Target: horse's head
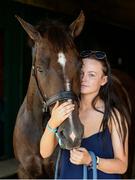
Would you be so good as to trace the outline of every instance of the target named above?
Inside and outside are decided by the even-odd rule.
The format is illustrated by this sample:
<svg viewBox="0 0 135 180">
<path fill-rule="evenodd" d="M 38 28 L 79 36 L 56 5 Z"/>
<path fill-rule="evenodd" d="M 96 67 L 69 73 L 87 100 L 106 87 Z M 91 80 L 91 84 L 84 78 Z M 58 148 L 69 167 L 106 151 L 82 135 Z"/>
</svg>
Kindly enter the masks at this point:
<svg viewBox="0 0 135 180">
<path fill-rule="evenodd" d="M 34 42 L 33 53 L 33 65 L 32 67 L 35 80 L 40 95 L 40 99 L 41 99 L 43 103 L 43 107 L 44 111 L 48 106 L 51 110 L 56 100 L 61 102 L 69 99 L 75 103 L 75 109 L 70 117 L 58 128 L 58 132 L 63 148 L 70 149 L 80 146 L 81 141 L 83 134 L 83 127 L 79 119 L 78 107 L 77 98 L 79 96 L 80 84 L 80 74 L 79 76 L 81 62 L 77 51 L 74 42 L 74 37 L 78 36 L 83 28 L 85 18 L 82 11 L 77 19 L 67 28 L 62 25 L 53 22 L 44 22 L 42 25 L 35 27 L 25 21 L 17 16 L 17 18 L 23 27 L 30 37 Z"/>
</svg>

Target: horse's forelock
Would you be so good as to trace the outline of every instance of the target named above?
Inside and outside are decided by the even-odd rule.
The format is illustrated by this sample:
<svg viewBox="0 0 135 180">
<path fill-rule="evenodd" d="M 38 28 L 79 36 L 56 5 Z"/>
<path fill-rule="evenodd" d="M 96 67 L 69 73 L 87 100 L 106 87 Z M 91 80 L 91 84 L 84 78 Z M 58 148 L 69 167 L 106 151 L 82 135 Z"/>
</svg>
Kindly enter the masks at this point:
<svg viewBox="0 0 135 180">
<path fill-rule="evenodd" d="M 40 22 L 38 26 L 37 25 L 37 29 L 40 33 L 42 37 L 46 36 L 51 44 L 52 44 L 53 48 L 56 52 L 62 51 L 63 52 L 67 52 L 69 48 L 70 49 L 73 49 L 74 47 L 74 43 L 72 38 L 69 32 L 68 31 L 66 26 L 59 22 L 53 21 L 47 21 L 43 22 Z"/>
</svg>

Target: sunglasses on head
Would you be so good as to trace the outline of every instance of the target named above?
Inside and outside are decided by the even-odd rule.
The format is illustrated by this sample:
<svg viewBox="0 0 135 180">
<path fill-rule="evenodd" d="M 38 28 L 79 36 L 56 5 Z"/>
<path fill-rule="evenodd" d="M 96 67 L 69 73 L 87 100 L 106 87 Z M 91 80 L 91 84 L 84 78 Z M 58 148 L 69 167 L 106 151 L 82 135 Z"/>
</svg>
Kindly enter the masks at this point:
<svg viewBox="0 0 135 180">
<path fill-rule="evenodd" d="M 102 51 L 95 51 L 89 50 L 85 50 L 81 52 L 80 55 L 81 58 L 87 58 L 93 55 L 94 55 L 96 59 L 102 59 L 106 58 L 106 53 Z"/>
</svg>

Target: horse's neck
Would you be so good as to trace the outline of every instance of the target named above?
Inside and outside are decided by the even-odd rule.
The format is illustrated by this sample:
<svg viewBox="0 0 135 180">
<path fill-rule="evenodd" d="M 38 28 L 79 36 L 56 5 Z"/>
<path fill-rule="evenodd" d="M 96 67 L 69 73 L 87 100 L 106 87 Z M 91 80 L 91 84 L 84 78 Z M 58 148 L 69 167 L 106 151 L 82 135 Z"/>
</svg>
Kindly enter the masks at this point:
<svg viewBox="0 0 135 180">
<path fill-rule="evenodd" d="M 42 104 L 41 100 L 42 100 L 40 96 L 39 95 L 39 94 L 36 82 L 34 76 L 32 76 L 32 73 L 31 75 L 28 88 L 27 95 L 27 109 L 31 111 L 37 110 L 38 112 L 42 113 Z"/>
<path fill-rule="evenodd" d="M 48 120 L 50 116 L 50 113 L 49 112 L 43 113 L 42 108 L 43 108 L 42 97 L 41 98 L 37 87 L 37 86 L 34 76 L 31 75 L 29 84 L 27 93 L 26 97 L 26 101 L 27 111 L 29 111 L 31 113 L 32 117 L 32 119 L 34 118 L 37 123 L 36 124 L 42 128 L 44 128 L 45 127 Z"/>
</svg>

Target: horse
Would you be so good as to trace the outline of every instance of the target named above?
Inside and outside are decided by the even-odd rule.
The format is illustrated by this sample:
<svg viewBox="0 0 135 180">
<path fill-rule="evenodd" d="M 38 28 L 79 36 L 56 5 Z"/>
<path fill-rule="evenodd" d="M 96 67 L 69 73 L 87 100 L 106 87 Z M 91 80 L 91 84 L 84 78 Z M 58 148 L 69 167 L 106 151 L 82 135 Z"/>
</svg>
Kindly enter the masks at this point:
<svg viewBox="0 0 135 180">
<path fill-rule="evenodd" d="M 34 26 L 22 19 L 21 17 L 17 16 L 16 17 L 22 26 L 29 36 L 34 42 L 32 64 L 30 78 L 27 92 L 23 102 L 18 112 L 15 124 L 13 135 L 13 146 L 15 157 L 19 162 L 18 171 L 18 177 L 23 179 L 48 178 L 52 178 L 52 162 L 51 158 L 43 159 L 40 154 L 40 140 L 43 133 L 45 127 L 44 122 L 47 122 L 48 117 L 46 111 L 51 111 L 56 101 L 58 101 L 61 103 L 64 101 L 72 101 L 75 105 L 75 109 L 72 114 L 58 129 L 59 138 L 61 141 L 60 145 L 66 149 L 71 149 L 80 146 L 81 141 L 83 134 L 84 128 L 80 121 L 78 113 L 78 100 L 80 88 L 80 76 L 79 74 L 81 65 L 81 61 L 76 47 L 74 42 L 74 38 L 78 36 L 81 32 L 84 26 L 85 18 L 83 11 L 81 11 L 77 19 L 72 22 L 68 27 L 58 22 L 54 21 L 50 21 L 42 22 L 39 26 Z"/>
</svg>

